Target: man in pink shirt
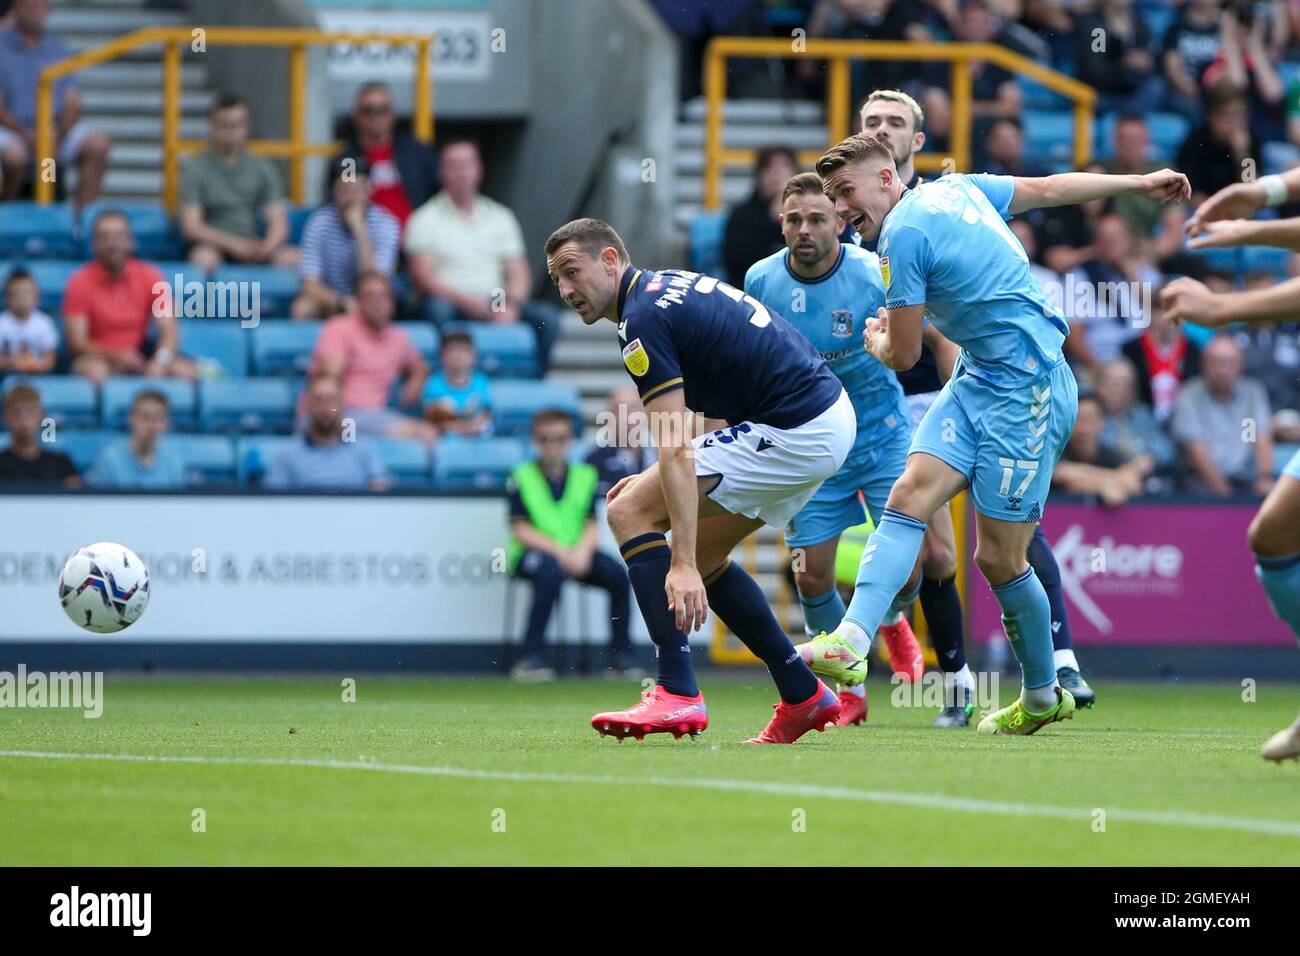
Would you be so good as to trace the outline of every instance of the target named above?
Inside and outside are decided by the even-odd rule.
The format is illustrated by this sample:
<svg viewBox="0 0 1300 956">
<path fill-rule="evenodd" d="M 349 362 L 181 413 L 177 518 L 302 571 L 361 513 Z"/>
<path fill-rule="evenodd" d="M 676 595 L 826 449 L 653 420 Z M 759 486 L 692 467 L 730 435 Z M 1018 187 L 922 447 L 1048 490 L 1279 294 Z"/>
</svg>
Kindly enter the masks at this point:
<svg viewBox="0 0 1300 956">
<path fill-rule="evenodd" d="M 431 446 L 437 440 L 437 430 L 424 419 L 405 415 L 388 407 L 393 383 L 404 378 L 398 400 L 402 407 L 417 407 L 430 369 L 406 332 L 392 323 L 395 306 L 390 280 L 381 272 L 366 272 L 358 276 L 355 286 L 356 311 L 328 319 L 314 349 L 308 375 L 313 379 L 324 376 L 338 378 L 342 384 L 345 428 L 349 419 L 354 420 L 358 433 L 381 437 L 418 439 Z"/>
<path fill-rule="evenodd" d="M 111 375 L 142 375 L 152 377 L 177 377 L 192 381 L 196 378 L 195 362 L 179 354 L 179 333 L 170 296 L 159 292 L 169 285 L 157 268 L 132 256 L 135 241 L 125 214 L 107 209 L 96 216 L 90 230 L 93 261 L 72 274 L 65 289 L 62 310 L 68 351 L 72 360 L 71 371 L 99 383 Z"/>
</svg>

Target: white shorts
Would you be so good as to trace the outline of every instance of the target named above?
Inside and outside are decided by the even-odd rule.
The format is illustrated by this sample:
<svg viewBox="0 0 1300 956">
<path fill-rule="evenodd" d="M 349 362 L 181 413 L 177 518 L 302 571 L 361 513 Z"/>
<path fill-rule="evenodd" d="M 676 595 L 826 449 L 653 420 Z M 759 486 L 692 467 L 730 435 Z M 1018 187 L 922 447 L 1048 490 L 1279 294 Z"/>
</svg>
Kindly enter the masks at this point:
<svg viewBox="0 0 1300 956">
<path fill-rule="evenodd" d="M 842 390 L 840 396 L 828 409 L 810 421 L 788 430 L 746 421 L 693 439 L 696 477 L 720 476 L 721 480 L 708 496 L 730 513 L 761 519 L 765 523 L 782 529 L 807 504 L 822 483 L 837 472 L 844 463 L 856 439 L 856 414 L 847 392 Z"/>
<path fill-rule="evenodd" d="M 86 126 L 84 121 L 77 121 L 68 131 L 59 145 L 57 158 L 59 162 L 69 166 L 74 165 L 83 142 L 90 129 Z M 26 149 L 25 143 L 17 133 L 6 127 L 0 127 L 0 150 L 16 145 L 21 146 Z"/>
<path fill-rule="evenodd" d="M 913 432 L 918 427 L 925 414 L 941 392 L 917 393 L 905 396 L 912 416 Z"/>
</svg>

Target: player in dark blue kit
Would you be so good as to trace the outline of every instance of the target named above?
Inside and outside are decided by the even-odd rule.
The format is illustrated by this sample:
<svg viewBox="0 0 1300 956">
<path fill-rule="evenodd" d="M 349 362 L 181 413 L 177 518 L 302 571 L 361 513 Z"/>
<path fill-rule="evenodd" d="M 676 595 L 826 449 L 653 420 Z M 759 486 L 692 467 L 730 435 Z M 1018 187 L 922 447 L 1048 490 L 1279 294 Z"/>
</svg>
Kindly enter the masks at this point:
<svg viewBox="0 0 1300 956">
<path fill-rule="evenodd" d="M 701 627 L 710 608 L 768 668 L 782 698 L 770 723 L 751 743 L 792 743 L 806 732 L 833 724 L 841 711 L 837 696 L 810 671 L 775 618 L 761 589 L 729 556 L 736 545 L 764 523 L 782 528 L 843 464 L 856 438 L 856 416 L 849 396 L 813 347 L 784 319 L 740 291 L 712 277 L 675 270 L 652 272 L 633 267 L 618 233 L 599 219 L 578 219 L 558 228 L 545 243 L 548 271 L 564 300 L 589 325 L 606 318 L 616 323 L 623 362 L 641 395 L 658 451 L 658 461 L 643 473 L 622 480 L 609 491 L 607 518 L 625 560 L 636 597 L 659 656 L 658 684 L 628 710 L 595 714 L 591 723 L 600 733 L 640 738 L 649 733 L 695 734 L 708 725 L 706 709 L 693 672 L 687 635 Z M 711 431 L 698 429 L 699 418 L 710 420 Z"/>
</svg>

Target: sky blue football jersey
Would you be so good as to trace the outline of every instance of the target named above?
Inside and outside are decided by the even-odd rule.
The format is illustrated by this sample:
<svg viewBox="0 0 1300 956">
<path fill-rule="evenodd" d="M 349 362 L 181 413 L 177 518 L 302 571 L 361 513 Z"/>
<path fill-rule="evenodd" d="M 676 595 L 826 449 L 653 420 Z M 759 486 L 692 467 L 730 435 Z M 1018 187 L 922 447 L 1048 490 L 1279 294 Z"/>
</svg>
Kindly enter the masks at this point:
<svg viewBox="0 0 1300 956">
<path fill-rule="evenodd" d="M 856 245 L 841 243 L 839 256 L 832 267 L 818 279 L 802 279 L 790 269 L 786 249 L 758 261 L 749 269 L 745 278 L 745 292 L 782 315 L 813 345 L 847 390 L 858 415 L 858 436 L 856 448 L 875 445 L 882 434 L 910 420 L 902 389 L 894 373 L 867 352 L 862 339 L 865 323 L 884 303 L 884 284 L 877 255 Z"/>
<path fill-rule="evenodd" d="M 961 347 L 964 370 L 995 385 L 1014 386 L 1038 379 L 1061 360 L 1063 343 L 1070 330 L 1057 308 L 1031 274 L 1023 247 L 1005 223 L 1014 188 L 1013 177 L 984 174 L 950 174 L 908 190 L 884 219 L 877 248 L 886 287 L 887 308 L 923 305 L 941 333 Z"/>
</svg>

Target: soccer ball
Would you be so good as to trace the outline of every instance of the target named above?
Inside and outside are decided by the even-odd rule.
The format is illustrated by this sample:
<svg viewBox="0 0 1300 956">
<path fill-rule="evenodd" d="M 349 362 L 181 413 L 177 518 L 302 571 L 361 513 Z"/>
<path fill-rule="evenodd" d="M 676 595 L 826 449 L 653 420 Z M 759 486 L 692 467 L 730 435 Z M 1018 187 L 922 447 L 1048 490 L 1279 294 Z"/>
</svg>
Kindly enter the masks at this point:
<svg viewBox="0 0 1300 956">
<path fill-rule="evenodd" d="M 105 634 L 121 631 L 139 619 L 148 604 L 149 594 L 149 581 L 147 568 L 135 553 L 120 544 L 102 542 L 83 547 L 69 557 L 64 565 L 59 578 L 59 593 L 60 603 L 70 619 L 85 630 Z"/>
</svg>

